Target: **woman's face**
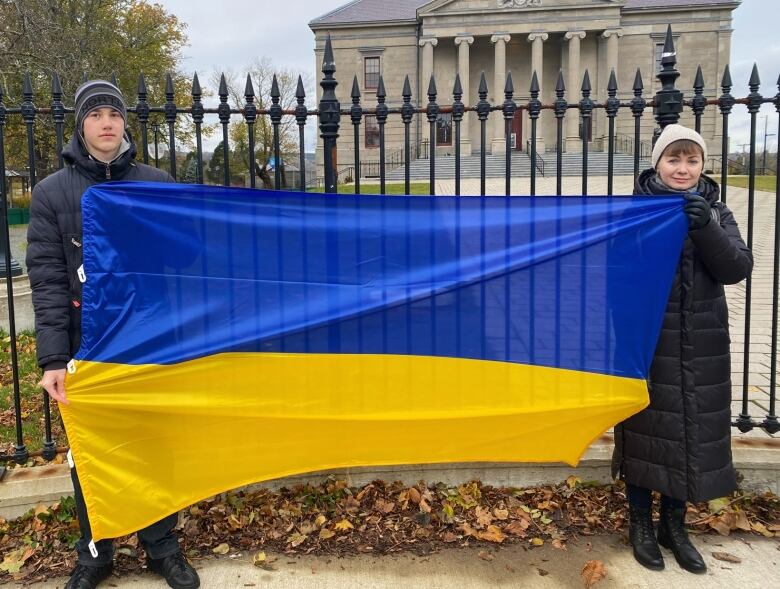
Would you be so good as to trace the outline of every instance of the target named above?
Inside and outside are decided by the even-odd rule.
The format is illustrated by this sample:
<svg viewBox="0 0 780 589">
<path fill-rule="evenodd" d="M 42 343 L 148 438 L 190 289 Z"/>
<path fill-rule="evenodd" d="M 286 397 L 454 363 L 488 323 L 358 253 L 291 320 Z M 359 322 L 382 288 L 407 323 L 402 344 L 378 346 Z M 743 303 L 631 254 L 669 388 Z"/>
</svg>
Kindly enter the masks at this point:
<svg viewBox="0 0 780 589">
<path fill-rule="evenodd" d="M 687 190 L 697 185 L 703 170 L 703 158 L 701 152 L 668 154 L 671 150 L 667 148 L 660 158 L 656 169 L 659 177 L 664 184 L 673 189 L 677 189 L 682 191 Z"/>
</svg>

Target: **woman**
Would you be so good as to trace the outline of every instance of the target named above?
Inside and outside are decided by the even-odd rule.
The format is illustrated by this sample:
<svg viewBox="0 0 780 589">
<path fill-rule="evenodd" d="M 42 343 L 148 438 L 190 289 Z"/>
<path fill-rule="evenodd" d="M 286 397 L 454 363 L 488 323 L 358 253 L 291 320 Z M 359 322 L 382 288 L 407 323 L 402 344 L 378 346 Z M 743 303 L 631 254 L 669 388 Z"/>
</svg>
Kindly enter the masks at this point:
<svg viewBox="0 0 780 589">
<path fill-rule="evenodd" d="M 616 427 L 613 475 L 625 479 L 629 504 L 629 536 L 636 560 L 653 571 L 665 568 L 659 545 L 671 550 L 680 566 L 690 572 L 705 573 L 706 564 L 687 536 L 684 521 L 687 501 L 698 502 L 729 495 L 736 487 L 736 476 L 731 459 L 731 420 L 730 341 L 724 284 L 737 284 L 751 273 L 754 258 L 742 239 L 731 211 L 719 199 L 719 185 L 702 173 L 708 151 L 700 134 L 679 125 L 666 126 L 652 151 L 653 169 L 645 170 L 637 179 L 634 194 L 684 194 L 689 228 L 674 279 L 648 380 L 650 406 Z M 653 525 L 651 490 L 661 493 L 660 516 L 657 541 Z"/>
</svg>

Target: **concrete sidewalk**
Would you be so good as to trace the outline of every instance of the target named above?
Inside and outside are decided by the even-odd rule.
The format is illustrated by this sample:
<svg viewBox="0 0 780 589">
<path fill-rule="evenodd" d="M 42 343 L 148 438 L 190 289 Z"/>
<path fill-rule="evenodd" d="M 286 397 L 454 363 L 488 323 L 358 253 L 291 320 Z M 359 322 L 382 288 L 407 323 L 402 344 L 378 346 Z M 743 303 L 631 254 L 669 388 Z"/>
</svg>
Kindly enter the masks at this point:
<svg viewBox="0 0 780 589">
<path fill-rule="evenodd" d="M 402 555 L 394 556 L 325 557 L 268 555 L 275 570 L 268 571 L 251 565 L 252 555 L 246 553 L 230 558 L 211 559 L 195 563 L 201 577 L 203 589 L 226 589 L 251 587 L 310 589 L 321 588 L 358 589 L 396 589 L 424 587 L 431 589 L 470 589 L 502 587 L 545 588 L 583 588 L 580 572 L 589 560 L 600 560 L 606 568 L 606 577 L 594 586 L 598 589 L 621 588 L 696 588 L 771 587 L 780 577 L 780 542 L 749 536 L 726 538 L 708 535 L 694 539 L 710 567 L 706 575 L 693 575 L 680 569 L 669 552 L 664 550 L 667 567 L 663 572 L 648 571 L 636 563 L 622 536 L 582 538 L 562 551 L 548 546 L 531 550 L 525 546 L 452 548 L 429 556 Z M 148 574 L 109 578 L 102 586 L 138 589 L 163 589 L 168 586 L 161 578 Z M 68 579 L 62 578 L 31 586 L 49 589 L 61 589 Z M 738 563 L 716 560 L 713 553 L 726 553 L 742 560 Z"/>
</svg>

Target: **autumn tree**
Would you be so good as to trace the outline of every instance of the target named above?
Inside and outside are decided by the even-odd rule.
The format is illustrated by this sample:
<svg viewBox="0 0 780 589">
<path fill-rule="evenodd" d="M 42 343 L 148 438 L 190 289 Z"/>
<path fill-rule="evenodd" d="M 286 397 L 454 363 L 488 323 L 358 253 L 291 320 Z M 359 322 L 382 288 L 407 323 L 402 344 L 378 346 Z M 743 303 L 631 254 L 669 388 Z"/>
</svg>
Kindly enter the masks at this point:
<svg viewBox="0 0 780 589">
<path fill-rule="evenodd" d="M 144 73 L 148 92 L 147 102 L 155 106 L 165 101 L 165 75 L 171 72 L 178 103 L 189 105 L 190 82 L 177 72 L 182 49 L 187 43 L 185 24 L 161 6 L 144 0 L 5 0 L 0 3 L 0 83 L 5 93 L 4 101 L 7 107 L 21 104 L 24 75 L 30 73 L 36 107 L 50 107 L 53 74 L 57 73 L 61 80 L 65 105 L 72 106 L 74 92 L 84 76 L 110 78 L 114 74 L 130 106 L 136 104 L 139 75 Z M 54 125 L 50 115 L 36 117 L 36 168 L 39 178 L 55 168 L 57 163 Z M 8 118 L 6 145 L 7 166 L 22 168 L 27 165 L 26 131 L 19 115 Z M 187 146 L 192 132 L 188 124 L 177 124 L 177 141 Z M 136 117 L 130 117 L 130 131 L 139 139 Z M 66 118 L 66 141 L 72 132 L 73 116 Z M 163 123 L 163 116 L 155 112 L 150 120 Z"/>
</svg>

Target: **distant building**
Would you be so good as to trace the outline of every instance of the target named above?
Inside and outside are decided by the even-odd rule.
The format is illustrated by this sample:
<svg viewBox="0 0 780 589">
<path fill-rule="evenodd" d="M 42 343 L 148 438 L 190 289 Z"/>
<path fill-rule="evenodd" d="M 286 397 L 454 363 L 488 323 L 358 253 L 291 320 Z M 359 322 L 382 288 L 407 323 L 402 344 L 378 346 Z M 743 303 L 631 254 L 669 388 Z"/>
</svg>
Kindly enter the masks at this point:
<svg viewBox="0 0 780 589">
<path fill-rule="evenodd" d="M 363 107 L 375 107 L 379 74 L 383 76 L 390 106 L 399 107 L 405 75 L 409 75 L 415 105 L 426 105 L 429 76 L 435 75 L 439 104 L 451 104 L 454 79 L 459 71 L 464 90 L 464 104 L 475 106 L 481 71 L 487 76 L 490 103 L 502 103 L 506 72 L 512 72 L 517 104 L 528 102 L 532 71 L 537 71 L 543 104 L 553 103 L 559 69 L 563 72 L 568 101 L 579 101 L 583 74 L 588 69 L 595 101 L 604 101 L 610 70 L 616 70 L 620 100 L 630 100 L 637 67 L 641 69 L 647 99 L 655 92 L 666 28 L 672 24 L 678 56 L 679 87 L 690 98 L 697 65 L 702 67 L 706 97 L 716 98 L 724 68 L 730 59 L 733 10 L 741 4 L 735 0 L 355 0 L 309 23 L 315 35 L 317 72 L 321 67 L 325 38 L 331 33 L 339 83 L 336 93 L 343 107 L 349 107 L 353 76 L 359 80 Z M 593 150 L 604 150 L 607 121 L 603 110 L 596 111 L 589 129 L 583 129 L 575 110 L 566 117 L 563 148 L 569 152 L 581 150 L 581 137 L 586 134 Z M 364 161 L 378 160 L 378 127 L 375 118 L 368 116 L 360 128 L 361 156 Z M 703 133 L 714 155 L 720 155 L 721 119 L 716 108 L 708 107 L 703 122 Z M 504 123 L 501 113 L 493 113 L 488 122 L 487 148 L 492 154 L 505 152 Z M 339 166 L 350 165 L 353 157 L 353 135 L 349 117 L 343 117 L 338 147 Z M 462 130 L 462 146 L 466 154 L 480 149 L 479 123 L 475 114 L 468 114 Z M 554 149 L 556 141 L 555 118 L 546 110 L 539 121 L 539 149 Z M 527 112 L 521 111 L 515 116 L 511 149 L 526 150 L 530 132 Z M 451 115 L 442 114 L 437 125 L 438 154 L 453 153 Z M 403 128 L 398 115 L 392 115 L 386 129 L 388 154 L 398 153 L 403 147 Z M 425 150 L 429 130 L 424 117 L 418 116 L 413 128 L 413 146 Z M 630 112 L 621 112 L 617 122 L 617 134 L 632 137 L 634 123 Z M 648 142 L 655 123 L 648 108 L 641 126 Z M 681 122 L 693 124 L 688 109 Z"/>
</svg>

